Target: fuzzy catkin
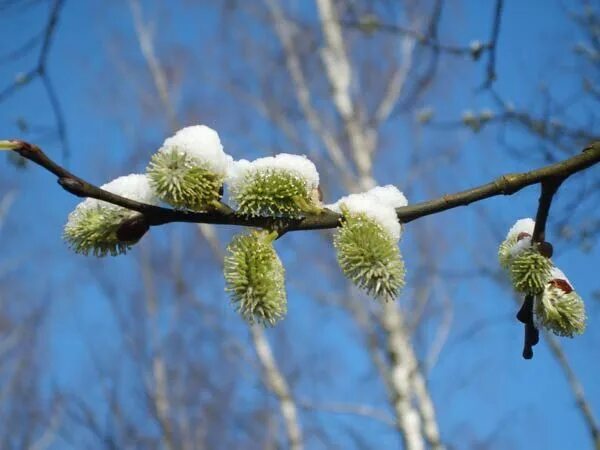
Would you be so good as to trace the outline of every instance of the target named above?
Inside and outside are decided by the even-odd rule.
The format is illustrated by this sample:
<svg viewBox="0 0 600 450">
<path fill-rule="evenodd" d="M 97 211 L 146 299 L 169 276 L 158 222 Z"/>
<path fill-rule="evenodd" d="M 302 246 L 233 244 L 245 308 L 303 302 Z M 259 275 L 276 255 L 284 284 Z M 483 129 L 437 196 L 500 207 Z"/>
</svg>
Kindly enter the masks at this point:
<svg viewBox="0 0 600 450">
<path fill-rule="evenodd" d="M 259 171 L 249 172 L 244 176 L 243 182 L 238 183 L 231 188 L 230 197 L 237 206 L 240 213 L 252 216 L 263 216 L 296 218 L 308 212 L 313 212 L 316 207 L 312 193 L 305 179 L 290 171 L 277 168 L 265 168 Z"/>
<path fill-rule="evenodd" d="M 77 253 L 85 255 L 93 254 L 98 257 L 103 257 L 108 255 L 115 256 L 126 253 L 136 241 L 124 242 L 117 239 L 117 231 L 124 220 L 129 219 L 138 213 L 121 208 L 98 206 L 86 208 L 72 212 L 64 229 L 63 237 L 71 249 Z"/>
<path fill-rule="evenodd" d="M 334 236 L 334 245 L 336 249 L 338 262 L 345 276 L 357 286 L 373 297 L 387 301 L 395 299 L 398 295 L 405 282 L 405 268 L 395 239 L 385 231 L 383 227 L 375 221 L 364 214 L 346 214 L 343 223 Z"/>
<path fill-rule="evenodd" d="M 161 199 L 176 208 L 197 211 L 205 211 L 213 208 L 220 199 L 220 191 L 223 184 L 224 176 L 212 171 L 206 163 L 199 162 L 186 154 L 173 149 L 159 152 L 153 156 L 147 169 L 147 173 L 153 187 Z"/>
<path fill-rule="evenodd" d="M 581 298 L 568 284 L 557 282 L 558 280 L 551 280 L 546 286 L 542 294 L 536 297 L 534 310 L 536 321 L 538 325 L 547 329 L 559 336 L 571 337 L 582 334 L 585 330 L 586 326 L 586 315 L 584 302 Z"/>
<path fill-rule="evenodd" d="M 499 247 L 498 254 L 498 259 L 500 264 L 503 269 L 508 270 L 512 261 L 513 257 L 511 253 L 511 249 L 516 245 L 518 241 L 518 237 L 515 235 L 507 239 L 502 242 Z"/>
<path fill-rule="evenodd" d="M 551 274 L 552 264 L 550 260 L 538 252 L 536 248 L 529 248 L 519 253 L 511 262 L 509 269 L 513 286 L 516 291 L 528 294 L 538 294 L 542 292 Z"/>
<path fill-rule="evenodd" d="M 249 234 L 239 235 L 234 238 L 227 248 L 227 254 L 224 260 L 224 274 L 226 282 L 226 291 L 230 294 L 232 303 L 243 318 L 250 323 L 260 323 L 264 325 L 273 325 L 284 317 L 287 311 L 287 304 L 284 277 L 284 268 L 273 247 L 274 234 L 263 231 L 255 231 Z"/>
</svg>

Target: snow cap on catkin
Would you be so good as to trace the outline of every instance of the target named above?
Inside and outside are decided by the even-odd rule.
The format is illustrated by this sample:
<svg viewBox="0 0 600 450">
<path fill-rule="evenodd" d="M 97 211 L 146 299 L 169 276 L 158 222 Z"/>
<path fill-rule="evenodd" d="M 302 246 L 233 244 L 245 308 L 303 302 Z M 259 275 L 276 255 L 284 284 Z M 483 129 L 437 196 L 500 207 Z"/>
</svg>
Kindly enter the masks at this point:
<svg viewBox="0 0 600 450">
<path fill-rule="evenodd" d="M 364 193 L 375 198 L 376 198 L 378 202 L 389 206 L 393 208 L 397 208 L 407 206 L 408 202 L 405 196 L 396 186 L 392 185 L 387 185 L 383 186 L 377 186 Z"/>
<path fill-rule="evenodd" d="M 147 175 L 143 174 L 130 174 L 128 175 L 119 177 L 101 186 L 101 189 L 120 196 L 146 204 L 157 205 L 159 200 L 151 186 Z M 76 207 L 76 209 L 82 209 L 99 206 L 104 207 L 122 209 L 126 209 L 104 201 L 91 198 L 87 198 Z"/>
<path fill-rule="evenodd" d="M 516 221 L 514 225 L 509 230 L 505 239 L 509 239 L 513 237 L 516 237 L 521 234 L 525 233 L 531 236 L 533 233 L 535 225 L 535 221 L 530 218 L 524 218 Z"/>
<path fill-rule="evenodd" d="M 227 176 L 227 182 L 230 187 L 234 188 L 238 188 L 240 184 L 244 184 L 249 176 L 262 171 L 269 170 L 285 171 L 294 175 L 304 180 L 309 190 L 316 189 L 319 185 L 319 175 L 315 165 L 304 155 L 299 155 L 284 153 L 273 156 L 263 157 L 250 161 L 244 159 L 236 161 L 230 166 Z"/>
<path fill-rule="evenodd" d="M 535 221 L 530 218 L 526 218 L 516 221 L 515 223 L 510 229 L 505 239 L 500 245 L 498 251 L 498 260 L 503 268 L 508 269 L 516 257 L 524 251 L 531 248 L 531 238 L 535 225 Z"/>
<path fill-rule="evenodd" d="M 232 158 L 224 152 L 218 133 L 213 129 L 205 125 L 193 125 L 181 129 L 172 136 L 166 139 L 158 152 L 163 153 L 174 151 L 184 154 L 222 177 L 226 175 L 228 168 L 232 161 Z"/>
<path fill-rule="evenodd" d="M 349 195 L 341 198 L 335 203 L 326 207 L 337 213 L 342 213 L 344 208 L 350 214 L 363 214 L 381 226 L 396 242 L 400 239 L 401 233 L 401 226 L 397 218 L 395 208 L 385 201 L 399 203 L 399 199 L 392 200 L 382 195 L 380 190 L 380 197 L 370 191 L 362 193 Z M 384 197 L 384 202 L 379 199 Z"/>
</svg>

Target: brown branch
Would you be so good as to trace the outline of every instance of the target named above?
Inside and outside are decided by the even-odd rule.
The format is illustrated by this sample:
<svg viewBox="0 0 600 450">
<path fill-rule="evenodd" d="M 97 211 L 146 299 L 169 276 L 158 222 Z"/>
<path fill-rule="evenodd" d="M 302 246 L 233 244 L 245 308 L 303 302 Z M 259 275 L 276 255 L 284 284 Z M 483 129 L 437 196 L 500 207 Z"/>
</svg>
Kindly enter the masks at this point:
<svg viewBox="0 0 600 450">
<path fill-rule="evenodd" d="M 251 217 L 239 214 L 224 204 L 217 210 L 206 212 L 195 212 L 176 210 L 142 203 L 122 197 L 104 190 L 74 175 L 53 161 L 38 146 L 19 140 L 0 141 L 0 149 L 12 150 L 57 176 L 59 184 L 70 193 L 79 197 L 89 197 L 108 202 L 141 213 L 150 227 L 176 222 L 222 224 L 277 229 L 281 232 L 335 228 L 340 226 L 341 215 L 326 209 L 321 214 L 309 214 L 299 219 L 260 217 Z M 406 223 L 427 216 L 499 195 L 511 195 L 530 185 L 541 183 L 544 185 L 565 179 L 600 162 L 600 141 L 596 141 L 588 146 L 583 152 L 566 160 L 531 171 L 522 173 L 506 174 L 489 183 L 474 188 L 396 209 L 399 222 Z"/>
<path fill-rule="evenodd" d="M 432 200 L 397 209 L 398 217 L 401 222 L 406 223 L 424 216 L 437 213 L 460 206 L 465 206 L 471 203 L 495 196 L 502 195 L 511 195 L 528 186 L 557 178 L 565 179 L 577 172 L 584 170 L 600 162 L 600 140 L 592 143 L 579 154 L 563 161 L 528 172 L 502 175 L 492 182 L 468 190 L 448 195 Z"/>
</svg>

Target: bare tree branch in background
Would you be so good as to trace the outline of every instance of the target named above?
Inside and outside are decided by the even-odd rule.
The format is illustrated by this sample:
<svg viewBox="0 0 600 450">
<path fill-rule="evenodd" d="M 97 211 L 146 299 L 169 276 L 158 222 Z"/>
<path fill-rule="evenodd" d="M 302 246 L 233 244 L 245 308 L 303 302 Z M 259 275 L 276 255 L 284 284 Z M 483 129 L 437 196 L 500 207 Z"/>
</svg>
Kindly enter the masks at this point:
<svg viewBox="0 0 600 450">
<path fill-rule="evenodd" d="M 494 10 L 494 16 L 490 39 L 488 58 L 488 62 L 486 70 L 486 78 L 482 86 L 482 89 L 489 89 L 497 78 L 496 65 L 496 56 L 498 41 L 499 37 L 503 6 L 504 0 L 496 0 Z"/>
<path fill-rule="evenodd" d="M 4 59 L 14 59 L 20 55 L 31 50 L 40 37 L 43 36 L 41 47 L 36 66 L 28 72 L 18 75 L 13 83 L 0 90 L 0 102 L 17 93 L 17 91 L 39 78 L 42 82 L 55 117 L 57 131 L 61 144 L 63 152 L 63 160 L 68 160 L 70 153 L 64 114 L 60 100 L 48 71 L 48 59 L 51 46 L 57 28 L 57 24 L 65 2 L 65 0 L 54 0 L 50 10 L 48 21 L 43 32 L 40 36 L 36 35 L 19 48 L 1 58 Z"/>
</svg>

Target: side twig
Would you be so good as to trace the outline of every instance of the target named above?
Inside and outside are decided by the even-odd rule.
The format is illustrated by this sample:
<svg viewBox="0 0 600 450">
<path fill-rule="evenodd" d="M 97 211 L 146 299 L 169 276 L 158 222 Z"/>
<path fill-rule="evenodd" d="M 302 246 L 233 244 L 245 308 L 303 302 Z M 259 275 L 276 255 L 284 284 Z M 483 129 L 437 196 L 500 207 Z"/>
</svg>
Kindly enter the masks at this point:
<svg viewBox="0 0 600 450">
<path fill-rule="evenodd" d="M 539 246 L 541 252 L 548 257 L 552 257 L 552 245 L 545 241 L 545 231 L 551 205 L 555 194 L 565 178 L 559 176 L 555 177 L 549 177 L 541 182 L 541 190 L 532 239 L 533 244 Z M 534 322 L 534 296 L 531 294 L 527 294 L 523 304 L 517 315 L 517 319 L 524 323 L 525 332 L 524 339 L 523 358 L 528 359 L 533 358 L 533 348 L 539 341 L 539 331 Z"/>
<path fill-rule="evenodd" d="M 503 7 L 503 0 L 496 0 L 494 11 L 494 16 L 489 46 L 488 62 L 486 72 L 486 78 L 482 86 L 482 89 L 489 89 L 497 78 L 496 69 L 496 50 L 499 36 L 501 19 Z"/>
<path fill-rule="evenodd" d="M 58 136 L 63 150 L 63 159 L 67 160 L 69 156 L 70 152 L 66 131 L 66 123 L 63 110 L 47 70 L 47 62 L 52 41 L 55 34 L 58 21 L 61 12 L 64 5 L 65 0 L 55 0 L 52 6 L 48 20 L 44 30 L 41 35 L 43 39 L 37 62 L 34 68 L 23 74 L 18 76 L 12 83 L 0 91 L 0 103 L 39 77 L 43 85 L 55 118 Z M 35 43 L 39 40 L 40 35 L 37 35 L 24 45 L 15 51 L 7 55 L 7 57 L 16 57 L 18 52 L 25 52 Z"/>
</svg>

